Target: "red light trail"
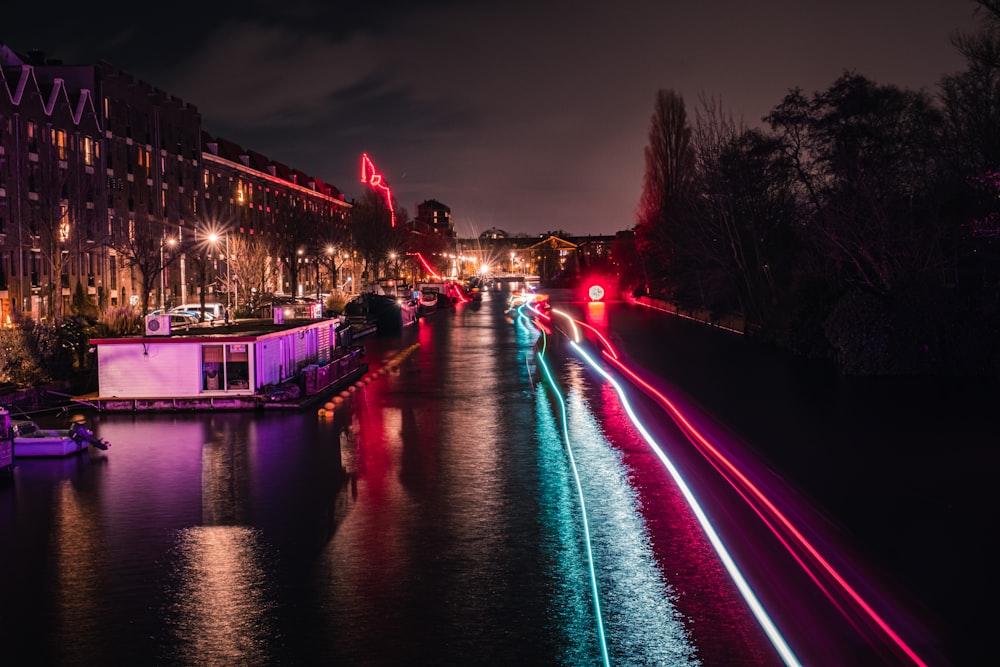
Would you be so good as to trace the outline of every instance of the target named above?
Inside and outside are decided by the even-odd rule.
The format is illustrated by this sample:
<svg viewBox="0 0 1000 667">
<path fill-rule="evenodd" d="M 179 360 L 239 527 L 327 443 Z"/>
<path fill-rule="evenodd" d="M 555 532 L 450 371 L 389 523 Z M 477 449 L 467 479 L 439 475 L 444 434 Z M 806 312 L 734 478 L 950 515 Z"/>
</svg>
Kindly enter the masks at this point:
<svg viewBox="0 0 1000 667">
<path fill-rule="evenodd" d="M 612 345 L 597 329 L 559 310 L 552 310 L 566 320 L 569 330 L 562 333 L 572 340 L 571 345 L 601 375 L 615 384 L 605 371 L 593 363 L 579 345 L 580 335 L 578 325 L 592 332 L 599 341 L 604 359 L 663 408 L 695 447 L 748 504 L 778 540 L 837 609 L 858 628 L 847 607 L 852 606 L 857 619 L 867 620 L 903 654 L 916 665 L 926 667 L 926 663 L 838 571 L 831 564 L 812 543 L 763 492 L 678 409 L 675 404 L 620 360 Z M 646 431 L 638 423 L 639 430 Z"/>
<path fill-rule="evenodd" d="M 915 664 L 926 667 L 926 663 L 915 652 L 828 561 L 808 539 L 762 491 L 695 427 L 670 400 L 618 359 L 617 353 L 604 336 L 592 327 L 561 312 L 554 311 L 566 318 L 574 332 L 571 338 L 578 342 L 580 337 L 576 332 L 576 325 L 583 326 L 597 334 L 604 348 L 602 352 L 604 359 L 664 408 L 693 445 L 700 451 L 759 516 L 811 578 L 843 613 L 844 607 L 836 601 L 828 588 L 821 581 L 824 577 L 833 584 L 877 627 Z"/>
</svg>

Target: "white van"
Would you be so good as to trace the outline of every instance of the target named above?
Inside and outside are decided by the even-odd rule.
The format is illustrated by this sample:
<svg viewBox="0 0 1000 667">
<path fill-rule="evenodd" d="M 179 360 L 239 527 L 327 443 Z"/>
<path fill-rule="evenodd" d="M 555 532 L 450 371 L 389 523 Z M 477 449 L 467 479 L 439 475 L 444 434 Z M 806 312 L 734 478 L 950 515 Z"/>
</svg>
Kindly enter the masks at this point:
<svg viewBox="0 0 1000 667">
<path fill-rule="evenodd" d="M 221 321 L 224 317 L 226 307 L 225 304 L 214 302 L 205 302 L 205 312 L 212 317 Z M 170 308 L 168 312 L 176 312 L 181 311 L 190 312 L 201 315 L 201 306 L 200 302 L 190 302 L 176 306 Z"/>
</svg>

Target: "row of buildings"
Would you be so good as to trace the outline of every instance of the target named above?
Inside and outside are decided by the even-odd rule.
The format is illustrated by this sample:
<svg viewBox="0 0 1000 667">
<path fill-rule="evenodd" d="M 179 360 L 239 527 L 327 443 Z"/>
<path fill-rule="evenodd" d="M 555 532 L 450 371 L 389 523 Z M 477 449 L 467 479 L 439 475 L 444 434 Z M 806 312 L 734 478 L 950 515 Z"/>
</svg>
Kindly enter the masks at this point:
<svg viewBox="0 0 1000 667">
<path fill-rule="evenodd" d="M 159 261 L 175 246 L 189 248 L 201 236 L 213 234 L 280 240 L 292 226 L 308 223 L 318 227 L 344 225 L 351 205 L 337 188 L 321 180 L 205 132 L 198 108 L 103 62 L 90 65 L 65 65 L 36 52 L 22 54 L 0 43 L 0 322 L 8 325 L 15 310 L 39 320 L 58 315 L 80 291 L 96 306 L 135 304 L 142 293 L 141 252 L 129 253 L 141 238 L 159 245 Z M 185 265 L 183 256 L 152 268 L 166 267 L 155 286 L 159 297 L 179 301 L 195 298 L 199 291 L 227 289 Z M 215 277 L 222 248 L 205 251 Z"/>
<path fill-rule="evenodd" d="M 0 43 L 0 324 L 10 326 L 15 311 L 39 320 L 60 320 L 73 301 L 81 297 L 94 306 L 138 305 L 148 297 L 147 307 L 194 301 L 205 291 L 207 300 L 228 302 L 234 286 L 227 280 L 234 258 L 228 240 L 251 240 L 264 245 L 273 263 L 271 292 L 315 294 L 346 279 L 334 261 L 325 266 L 327 275 L 321 275 L 321 249 L 315 233 L 303 235 L 302 230 L 328 230 L 330 238 L 346 239 L 352 203 L 333 185 L 205 131 L 198 108 L 104 62 L 77 66 L 46 59 L 41 52 L 21 53 Z M 450 275 L 464 275 L 489 264 L 498 272 L 553 275 L 609 253 L 611 238 L 512 237 L 493 229 L 474 239 L 456 239 L 450 208 L 434 199 L 418 204 L 411 231 L 440 236 L 451 251 L 436 261 Z M 295 267 L 311 258 L 316 268 L 299 274 Z M 302 256 L 304 235 L 316 246 Z"/>
</svg>

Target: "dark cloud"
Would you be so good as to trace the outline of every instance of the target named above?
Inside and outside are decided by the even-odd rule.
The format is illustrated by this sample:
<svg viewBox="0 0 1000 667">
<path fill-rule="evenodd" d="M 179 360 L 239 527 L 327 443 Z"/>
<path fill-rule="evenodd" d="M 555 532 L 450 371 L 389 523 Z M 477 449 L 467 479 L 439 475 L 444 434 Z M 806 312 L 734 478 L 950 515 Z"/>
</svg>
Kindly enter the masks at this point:
<svg viewBox="0 0 1000 667">
<path fill-rule="evenodd" d="M 961 60 L 948 39 L 956 30 L 973 28 L 973 3 L 960 0 L 844 0 L 828 3 L 775 0 L 703 3 L 563 0 L 489 2 L 349 3 L 296 0 L 279 3 L 197 4 L 184 0 L 152 16 L 136 17 L 134 3 L 102 3 L 100 13 L 81 5 L 63 20 L 4 20 L 9 34 L 0 35 L 17 48 L 41 48 L 68 61 L 85 62 L 102 58 L 198 106 L 208 130 L 337 185 L 350 197 L 361 196 L 358 161 L 362 152 L 370 152 L 394 189 L 400 205 L 412 210 L 419 201 L 433 197 L 451 206 L 461 234 L 496 226 L 525 233 L 560 228 L 579 233 L 609 233 L 630 227 L 641 187 L 643 156 L 656 90 L 671 87 L 683 95 L 692 114 L 701 97 L 720 99 L 726 111 L 754 126 L 794 86 L 809 92 L 825 88 L 847 69 L 901 87 L 933 89 L 942 75 L 961 69 Z"/>
</svg>

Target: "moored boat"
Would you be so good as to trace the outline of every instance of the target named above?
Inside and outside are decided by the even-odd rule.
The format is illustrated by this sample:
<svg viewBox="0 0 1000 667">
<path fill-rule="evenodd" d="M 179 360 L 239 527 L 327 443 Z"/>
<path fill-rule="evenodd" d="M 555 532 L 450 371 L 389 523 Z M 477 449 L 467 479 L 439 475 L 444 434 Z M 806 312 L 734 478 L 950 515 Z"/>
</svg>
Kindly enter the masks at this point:
<svg viewBox="0 0 1000 667">
<path fill-rule="evenodd" d="M 12 420 L 14 457 L 63 457 L 86 450 L 91 445 L 103 450 L 109 448 L 109 443 L 99 438 L 82 424 L 75 421 L 68 429 L 50 429 L 42 428 L 32 420 Z"/>
</svg>

